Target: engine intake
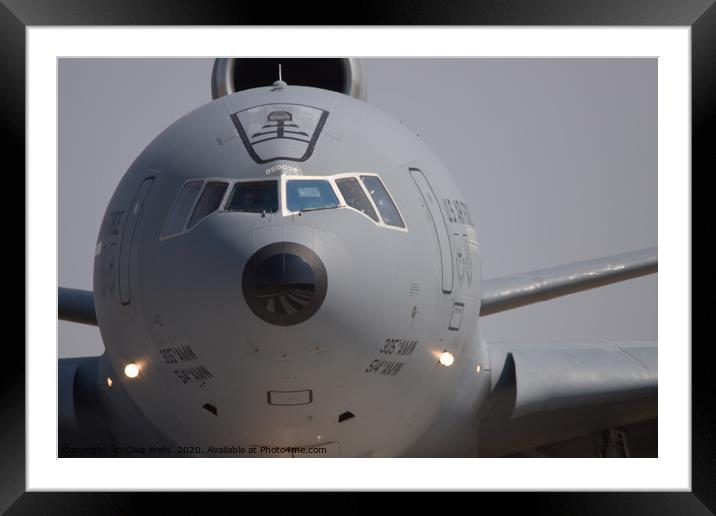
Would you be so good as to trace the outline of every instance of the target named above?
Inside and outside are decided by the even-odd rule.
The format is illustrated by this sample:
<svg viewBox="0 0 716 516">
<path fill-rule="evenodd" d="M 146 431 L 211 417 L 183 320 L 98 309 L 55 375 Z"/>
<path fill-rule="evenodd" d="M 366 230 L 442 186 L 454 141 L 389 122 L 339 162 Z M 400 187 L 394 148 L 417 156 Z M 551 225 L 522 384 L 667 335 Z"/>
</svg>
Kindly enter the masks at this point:
<svg viewBox="0 0 716 516">
<path fill-rule="evenodd" d="M 366 100 L 366 89 L 361 61 L 354 58 L 220 58 L 215 60 L 212 76 L 212 98 L 215 99 L 235 92 L 257 87 L 269 86 L 278 79 L 279 63 L 282 69 L 282 79 L 290 85 L 310 86 L 329 90 L 349 95 L 362 100 Z"/>
</svg>

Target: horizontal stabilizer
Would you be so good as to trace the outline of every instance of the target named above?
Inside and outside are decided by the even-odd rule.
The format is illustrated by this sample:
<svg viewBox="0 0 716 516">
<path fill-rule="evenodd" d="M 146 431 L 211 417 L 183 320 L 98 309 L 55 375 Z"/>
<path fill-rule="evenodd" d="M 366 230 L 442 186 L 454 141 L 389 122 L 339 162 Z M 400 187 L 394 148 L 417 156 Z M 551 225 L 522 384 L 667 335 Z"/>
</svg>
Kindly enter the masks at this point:
<svg viewBox="0 0 716 516">
<path fill-rule="evenodd" d="M 489 315 L 535 303 L 657 272 L 657 246 L 644 250 L 528 272 L 515 275 L 485 280 L 482 287 L 481 316 Z"/>
<path fill-rule="evenodd" d="M 93 292 L 84 290 L 58 287 L 58 319 L 66 321 L 90 325 L 97 325 Z"/>
</svg>

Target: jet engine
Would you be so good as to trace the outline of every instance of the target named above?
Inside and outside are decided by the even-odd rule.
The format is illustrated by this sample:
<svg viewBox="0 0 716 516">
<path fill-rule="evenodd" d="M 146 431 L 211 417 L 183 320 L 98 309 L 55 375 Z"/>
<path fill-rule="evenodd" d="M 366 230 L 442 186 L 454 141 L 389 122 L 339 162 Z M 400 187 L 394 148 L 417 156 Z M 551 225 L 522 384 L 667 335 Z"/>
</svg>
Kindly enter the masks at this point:
<svg viewBox="0 0 716 516">
<path fill-rule="evenodd" d="M 267 86 L 280 78 L 292 85 L 317 87 L 345 94 L 366 101 L 366 90 L 365 75 L 360 60 L 353 58 L 220 58 L 215 60 L 212 76 L 212 98 L 215 99 L 238 91 Z"/>
</svg>

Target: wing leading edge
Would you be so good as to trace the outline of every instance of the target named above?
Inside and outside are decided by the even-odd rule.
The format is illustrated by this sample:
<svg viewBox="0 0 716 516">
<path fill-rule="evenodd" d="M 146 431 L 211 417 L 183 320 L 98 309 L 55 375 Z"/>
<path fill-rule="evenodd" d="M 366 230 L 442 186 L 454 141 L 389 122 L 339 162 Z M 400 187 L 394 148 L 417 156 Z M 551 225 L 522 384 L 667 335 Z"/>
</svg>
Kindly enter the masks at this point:
<svg viewBox="0 0 716 516">
<path fill-rule="evenodd" d="M 98 325 L 95 310 L 94 299 L 93 292 L 84 290 L 58 287 L 58 319 L 66 321 L 96 326 Z"/>
<path fill-rule="evenodd" d="M 639 251 L 585 261 L 487 280 L 483 282 L 482 304 L 480 312 L 481 316 L 489 315 L 566 295 L 657 272 L 657 246 Z"/>
</svg>

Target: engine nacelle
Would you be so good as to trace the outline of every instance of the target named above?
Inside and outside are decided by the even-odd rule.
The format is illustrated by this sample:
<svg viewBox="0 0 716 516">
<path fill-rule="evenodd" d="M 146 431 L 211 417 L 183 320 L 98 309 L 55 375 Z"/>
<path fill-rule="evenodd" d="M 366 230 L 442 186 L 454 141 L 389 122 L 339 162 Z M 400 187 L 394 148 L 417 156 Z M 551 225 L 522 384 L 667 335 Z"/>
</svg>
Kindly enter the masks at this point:
<svg viewBox="0 0 716 516">
<path fill-rule="evenodd" d="M 270 84 L 279 78 L 279 64 L 281 67 L 283 80 L 292 85 L 316 87 L 345 94 L 366 101 L 366 87 L 364 71 L 360 60 L 353 58 L 221 58 L 215 60 L 212 76 L 212 98 L 214 99 L 240 91 Z"/>
</svg>

